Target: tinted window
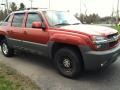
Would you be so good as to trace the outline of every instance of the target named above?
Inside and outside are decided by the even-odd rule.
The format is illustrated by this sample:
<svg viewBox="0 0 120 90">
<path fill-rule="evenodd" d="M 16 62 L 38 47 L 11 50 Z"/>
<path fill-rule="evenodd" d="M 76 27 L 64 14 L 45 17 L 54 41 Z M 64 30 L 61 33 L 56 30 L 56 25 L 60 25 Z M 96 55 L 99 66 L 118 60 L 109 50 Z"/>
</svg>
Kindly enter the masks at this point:
<svg viewBox="0 0 120 90">
<path fill-rule="evenodd" d="M 12 26 L 17 27 L 21 27 L 22 26 L 22 22 L 24 17 L 24 14 L 15 14 L 13 19 Z"/>
<path fill-rule="evenodd" d="M 7 26 L 10 18 L 11 16 L 10 15 L 6 17 L 5 20 L 0 23 L 0 25 L 5 26 Z"/>
<path fill-rule="evenodd" d="M 6 17 L 8 18 L 5 18 L 4 22 L 8 22 L 10 17 L 10 16 L 10 15 Z"/>
<path fill-rule="evenodd" d="M 40 15 L 39 15 L 36 13 L 29 13 L 28 16 L 26 24 L 26 27 L 31 28 L 32 28 L 32 23 L 37 21 L 41 22 L 42 21 Z"/>
</svg>

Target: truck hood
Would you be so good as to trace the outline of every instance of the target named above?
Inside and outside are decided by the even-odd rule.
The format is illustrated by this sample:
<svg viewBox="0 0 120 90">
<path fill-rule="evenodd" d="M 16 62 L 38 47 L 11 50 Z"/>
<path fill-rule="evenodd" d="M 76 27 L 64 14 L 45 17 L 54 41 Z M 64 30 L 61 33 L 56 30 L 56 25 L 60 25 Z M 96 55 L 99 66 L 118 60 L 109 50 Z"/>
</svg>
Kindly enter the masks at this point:
<svg viewBox="0 0 120 90">
<path fill-rule="evenodd" d="M 90 35 L 104 35 L 105 36 L 110 34 L 117 33 L 117 30 L 107 27 L 96 25 L 89 25 L 81 24 L 79 25 L 72 25 L 59 27 L 62 29 L 69 30 L 74 32 L 75 30 L 75 32 L 84 33 Z"/>
</svg>

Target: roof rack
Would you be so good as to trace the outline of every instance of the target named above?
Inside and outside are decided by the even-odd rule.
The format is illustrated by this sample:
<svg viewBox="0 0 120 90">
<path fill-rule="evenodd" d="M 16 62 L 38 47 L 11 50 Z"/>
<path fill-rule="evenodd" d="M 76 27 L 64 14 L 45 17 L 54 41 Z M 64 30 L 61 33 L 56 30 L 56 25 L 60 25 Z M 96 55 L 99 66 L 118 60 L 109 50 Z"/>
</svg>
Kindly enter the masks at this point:
<svg viewBox="0 0 120 90">
<path fill-rule="evenodd" d="M 49 9 L 47 8 L 26 8 L 26 10 L 33 10 L 44 9 Z"/>
</svg>

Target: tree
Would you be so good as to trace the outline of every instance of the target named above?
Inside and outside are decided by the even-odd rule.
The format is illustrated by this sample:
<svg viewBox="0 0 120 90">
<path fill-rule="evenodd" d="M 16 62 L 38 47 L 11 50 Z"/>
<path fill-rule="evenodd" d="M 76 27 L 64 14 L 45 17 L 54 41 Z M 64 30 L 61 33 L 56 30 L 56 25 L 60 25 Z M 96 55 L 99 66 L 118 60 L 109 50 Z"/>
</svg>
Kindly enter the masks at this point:
<svg viewBox="0 0 120 90">
<path fill-rule="evenodd" d="M 22 3 L 20 3 L 19 11 L 20 10 L 24 10 L 25 9 L 25 5 Z"/>
<path fill-rule="evenodd" d="M 17 10 L 17 6 L 13 1 L 10 5 L 11 12 L 12 11 L 16 11 Z"/>
<path fill-rule="evenodd" d="M 3 10 L 0 10 L 0 21 L 5 19 L 7 15 L 7 11 L 6 8 L 3 12 Z"/>
<path fill-rule="evenodd" d="M 79 18 L 82 23 L 86 23 L 86 18 L 87 16 L 83 14 L 80 14 Z"/>
<path fill-rule="evenodd" d="M 74 16 L 78 19 L 79 19 L 79 14 L 77 13 L 76 12 Z"/>
<path fill-rule="evenodd" d="M 0 21 L 3 20 L 4 14 L 3 10 L 0 10 Z"/>
<path fill-rule="evenodd" d="M 98 23 L 100 19 L 101 18 L 97 15 L 99 14 L 90 14 L 88 17 L 87 15 L 86 22 L 90 24 L 91 23 Z"/>
<path fill-rule="evenodd" d="M 82 14 L 79 15 L 77 12 L 75 15 L 75 17 L 83 23 L 85 23 L 85 21 L 86 15 Z"/>
<path fill-rule="evenodd" d="M 88 15 L 80 14 L 81 15 L 75 14 L 76 18 L 82 22 L 82 23 L 86 23 L 90 24 L 93 23 L 99 23 L 100 19 L 99 15 L 97 14 L 92 14 Z"/>
</svg>

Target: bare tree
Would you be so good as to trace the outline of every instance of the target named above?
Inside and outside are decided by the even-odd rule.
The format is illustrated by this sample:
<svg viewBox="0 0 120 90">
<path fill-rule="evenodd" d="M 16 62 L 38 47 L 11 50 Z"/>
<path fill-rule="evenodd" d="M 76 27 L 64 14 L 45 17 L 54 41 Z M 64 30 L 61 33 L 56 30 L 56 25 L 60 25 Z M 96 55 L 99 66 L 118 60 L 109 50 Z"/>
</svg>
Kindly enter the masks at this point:
<svg viewBox="0 0 120 90">
<path fill-rule="evenodd" d="M 13 1 L 10 5 L 11 12 L 12 11 L 16 11 L 17 10 L 17 6 Z"/>
</svg>

